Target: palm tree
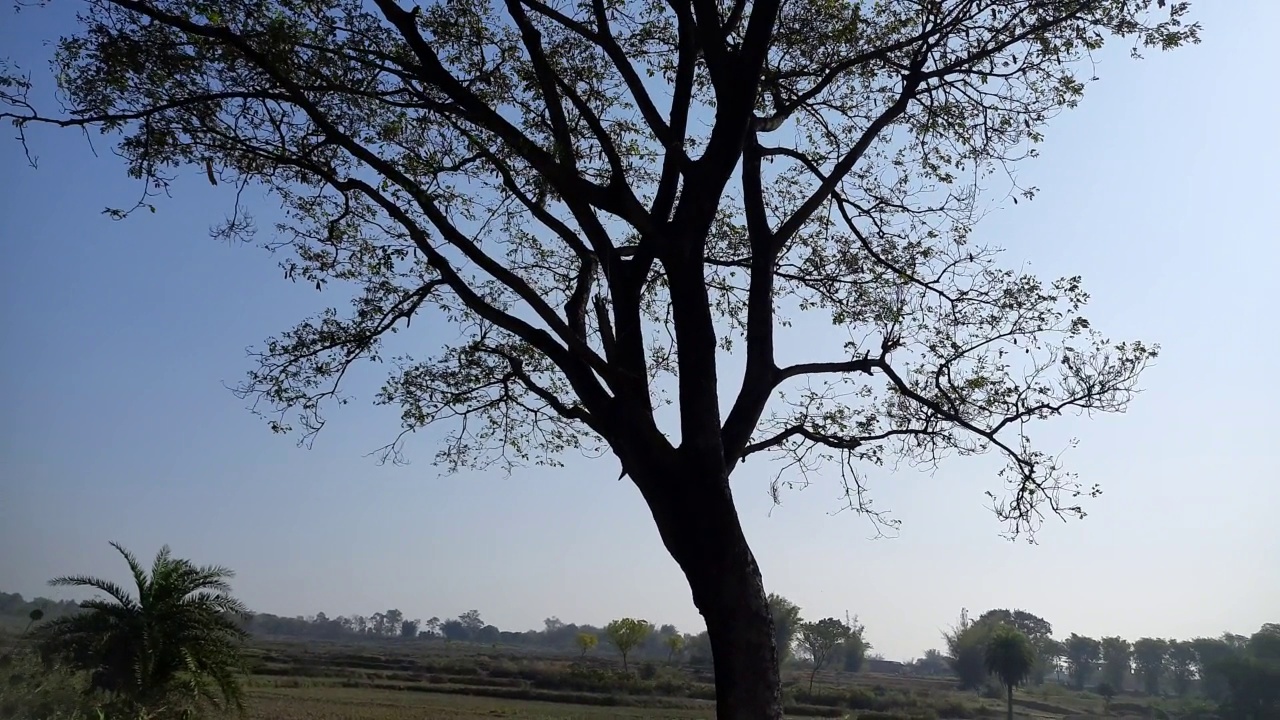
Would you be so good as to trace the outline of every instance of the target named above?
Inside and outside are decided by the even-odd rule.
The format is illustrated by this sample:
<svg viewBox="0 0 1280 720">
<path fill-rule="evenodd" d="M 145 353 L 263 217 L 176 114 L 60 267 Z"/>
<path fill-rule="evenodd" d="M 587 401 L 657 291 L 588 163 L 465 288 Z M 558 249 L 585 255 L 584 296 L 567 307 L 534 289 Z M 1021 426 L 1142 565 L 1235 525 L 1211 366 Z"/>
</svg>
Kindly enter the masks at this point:
<svg viewBox="0 0 1280 720">
<path fill-rule="evenodd" d="M 1011 627 L 1002 625 L 994 630 L 988 641 L 985 653 L 985 663 L 987 671 L 1001 680 L 1007 689 L 1008 720 L 1013 720 L 1013 693 L 1014 687 L 1026 681 L 1030 676 L 1036 660 L 1036 653 L 1032 644 L 1025 634 Z"/>
<path fill-rule="evenodd" d="M 129 706 L 162 713 L 175 707 L 202 702 L 243 710 L 240 680 L 243 670 L 241 644 L 247 636 L 239 621 L 248 614 L 245 606 L 230 594 L 229 581 L 235 572 L 222 566 L 195 566 L 191 561 L 173 557 L 167 545 L 156 555 L 149 575 L 133 555 L 118 543 L 110 543 L 127 561 L 136 589 L 136 598 L 125 588 L 106 579 L 77 575 L 54 578 L 49 585 L 93 588 L 105 594 L 79 604 L 84 612 L 58 618 L 39 628 L 40 647 L 49 655 L 62 658 L 72 667 L 90 672 L 91 688 L 107 692 Z"/>
</svg>

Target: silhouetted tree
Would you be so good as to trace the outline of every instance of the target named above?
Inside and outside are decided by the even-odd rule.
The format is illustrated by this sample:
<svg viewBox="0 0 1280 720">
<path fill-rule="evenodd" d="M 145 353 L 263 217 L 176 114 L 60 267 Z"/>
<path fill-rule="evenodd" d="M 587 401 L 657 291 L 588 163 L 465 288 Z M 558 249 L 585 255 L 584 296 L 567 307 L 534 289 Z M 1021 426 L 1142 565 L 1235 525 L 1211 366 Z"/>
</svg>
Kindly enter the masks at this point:
<svg viewBox="0 0 1280 720">
<path fill-rule="evenodd" d="M 277 239 L 286 278 L 317 287 L 351 284 L 352 313 L 329 309 L 266 343 L 241 394 L 261 401 L 272 430 L 314 437 L 354 363 L 388 357 L 391 333 L 450 323 L 460 330 L 433 356 L 400 357 L 376 401 L 399 406 L 405 433 L 441 423 L 438 461 L 448 468 L 553 461 L 558 451 L 607 446 L 639 489 L 713 636 L 720 717 L 777 718 L 783 714 L 772 627 L 760 573 L 739 522 L 728 478 L 748 455 L 772 451 L 806 473 L 818 457 L 837 463 L 851 507 L 871 512 L 856 465 L 897 453 L 918 461 L 995 450 L 1007 456 L 1011 496 L 994 507 L 1016 532 L 1033 525 L 1041 510 L 1079 516 L 1078 486 L 1056 457 L 1029 444 L 1027 423 L 1069 411 L 1121 412 L 1155 349 L 1139 343 L 1111 344 L 1077 314 L 1087 298 L 1077 277 L 1049 283 L 996 266 L 995 250 L 968 243 L 990 175 L 1029 155 L 1049 119 L 1078 101 L 1104 38 L 1167 49 L 1197 38 L 1179 0 L 890 0 L 874 3 L 766 0 L 473 3 L 451 0 L 406 8 L 394 0 L 227 0 L 104 0 L 88 3 L 55 55 L 66 115 L 42 116 L 28 100 L 29 80 L 16 72 L 0 77 L 0 117 L 78 127 L 118 133 L 118 153 L 149 195 L 165 193 L 177 167 L 191 168 L 215 184 L 262 187 L 285 211 Z M 855 341 L 780 367 L 775 329 L 801 310 L 836 321 Z M 238 204 L 217 235 L 245 239 L 255 227 Z M 740 384 L 717 354 L 740 346 Z M 657 413 L 669 394 L 678 401 L 670 426 Z M 727 382 L 739 386 L 732 401 L 719 397 Z"/>
</svg>

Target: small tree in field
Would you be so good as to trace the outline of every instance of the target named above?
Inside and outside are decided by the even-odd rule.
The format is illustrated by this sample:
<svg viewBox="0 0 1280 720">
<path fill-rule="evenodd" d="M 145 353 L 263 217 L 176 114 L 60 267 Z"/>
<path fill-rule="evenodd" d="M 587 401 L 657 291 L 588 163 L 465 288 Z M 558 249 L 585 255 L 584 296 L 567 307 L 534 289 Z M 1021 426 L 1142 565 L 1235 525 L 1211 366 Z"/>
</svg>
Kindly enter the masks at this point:
<svg viewBox="0 0 1280 720">
<path fill-rule="evenodd" d="M 575 643 L 581 652 L 581 657 L 585 657 L 588 652 L 596 647 L 598 643 L 598 639 L 595 634 L 587 632 L 579 632 L 575 638 Z"/>
<path fill-rule="evenodd" d="M 836 649 L 853 637 L 853 631 L 847 623 L 835 618 L 826 618 L 818 621 L 800 624 L 797 644 L 809 657 L 812 663 L 809 681 L 809 690 L 812 691 L 816 675 L 822 668 Z"/>
<path fill-rule="evenodd" d="M 684 639 L 682 635 L 676 634 L 670 634 L 664 640 L 664 644 L 668 650 L 668 663 L 672 662 L 682 651 L 684 647 Z"/>
<path fill-rule="evenodd" d="M 1012 627 L 1002 625 L 995 628 L 988 639 L 985 652 L 985 664 L 988 672 L 998 678 L 1007 690 L 1007 720 L 1013 720 L 1013 689 L 1030 678 L 1037 658 L 1035 649 L 1028 637 L 1020 631 Z"/>
<path fill-rule="evenodd" d="M 1003 455 L 1008 496 L 991 503 L 1013 533 L 1033 529 L 1044 512 L 1083 516 L 1077 497 L 1093 494 L 1028 437 L 1033 422 L 1072 412 L 1123 412 L 1156 348 L 1139 342 L 1111 343 L 1080 314 L 1088 298 L 1078 276 L 1046 281 L 1000 266 L 997 249 L 974 242 L 974 225 L 993 198 L 982 192 L 1035 150 L 1050 119 L 1079 102 L 1104 42 L 1115 37 L 1132 48 L 1173 48 L 1198 37 L 1183 0 L 618 0 L 407 3 L 399 0 L 87 0 L 54 52 L 61 111 L 37 108 L 25 70 L 0 63 L 0 117 L 14 120 L 23 143 L 37 124 L 106 131 L 145 194 L 135 208 L 153 209 L 182 170 L 232 190 L 221 238 L 252 239 L 256 225 L 240 202 L 255 187 L 282 213 L 267 246 L 278 253 L 285 278 L 353 298 L 349 311 L 328 307 L 253 351 L 255 367 L 239 391 L 266 415 L 270 429 L 313 440 L 357 363 L 395 359 L 375 402 L 399 407 L 404 431 L 386 446 L 384 459 L 398 459 L 404 436 L 432 425 L 444 436 L 435 457 L 447 469 L 528 462 L 555 463 L 563 451 L 606 449 L 642 494 L 665 545 L 685 575 L 712 642 L 720 718 L 777 720 L 782 710 L 775 638 L 761 575 L 739 520 L 729 477 L 752 455 L 770 454 L 800 473 L 786 483 L 836 477 L 850 508 L 872 514 L 862 472 L 896 457 L 924 463 L 992 451 Z M 788 337 L 790 320 L 801 312 L 839 332 Z M 793 362 L 778 359 L 780 342 L 808 352 Z M 1003 190 L 1031 198 L 1008 174 Z"/>
<path fill-rule="evenodd" d="M 621 655 L 624 666 L 624 671 L 628 671 L 628 655 L 631 650 L 643 643 L 652 630 L 652 625 L 646 621 L 629 618 L 623 618 L 610 622 L 604 629 L 605 634 L 608 639 L 618 650 Z"/>
</svg>

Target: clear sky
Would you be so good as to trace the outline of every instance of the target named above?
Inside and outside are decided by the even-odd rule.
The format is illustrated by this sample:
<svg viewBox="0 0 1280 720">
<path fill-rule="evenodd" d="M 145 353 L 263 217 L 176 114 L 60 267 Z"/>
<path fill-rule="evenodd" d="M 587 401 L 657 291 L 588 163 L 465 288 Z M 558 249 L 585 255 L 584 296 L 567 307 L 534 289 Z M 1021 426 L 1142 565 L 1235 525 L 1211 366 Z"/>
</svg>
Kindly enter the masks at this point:
<svg viewBox="0 0 1280 720">
<path fill-rule="evenodd" d="M 431 437 L 413 439 L 409 467 L 380 467 L 366 454 L 387 441 L 398 423 L 396 411 L 367 403 L 377 373 L 357 378 L 359 401 L 337 412 L 312 451 L 272 434 L 225 389 L 250 367 L 243 350 L 322 307 L 326 297 L 287 283 L 265 252 L 208 240 L 206 230 L 229 210 L 229 196 L 191 171 L 155 213 L 116 223 L 99 214 L 104 206 L 129 204 L 138 192 L 99 137 L 97 158 L 77 132 L 33 132 L 40 169 L 30 170 L 7 130 L 0 149 L 0 590 L 63 597 L 43 581 L 63 573 L 122 574 L 107 540 L 118 540 L 145 557 L 167 542 L 180 555 L 237 568 L 236 592 L 255 609 L 284 614 L 368 614 L 396 606 L 410 617 L 453 616 L 473 607 L 503 629 L 539 627 L 546 616 L 596 624 L 627 614 L 694 630 L 702 627 L 682 576 L 661 545 L 641 497 L 608 460 L 570 459 L 564 469 L 440 477 L 430 465 Z M 1280 621 L 1280 447 L 1275 438 L 1280 367 L 1280 234 L 1273 219 L 1280 202 L 1280 142 L 1277 138 L 1280 4 L 1270 0 L 1200 1 L 1195 14 L 1205 25 L 1204 44 L 1135 63 L 1109 53 L 1081 107 L 1052 122 L 1040 159 L 1020 168 L 1020 180 L 1043 190 L 1036 201 L 1002 209 L 979 226 L 978 239 L 1010 248 L 1008 262 L 1027 261 L 1044 276 L 1082 273 L 1093 296 L 1090 320 L 1111 335 L 1161 342 L 1164 354 L 1144 380 L 1145 392 L 1126 416 L 1059 421 L 1052 434 L 1081 440 L 1068 458 L 1083 480 L 1105 488 L 1085 521 L 1048 524 L 1035 546 L 1002 540 L 981 491 L 998 487 L 993 459 L 949 462 L 934 474 L 871 472 L 875 502 L 904 521 L 899 538 L 873 541 L 865 520 L 838 513 L 837 486 L 818 484 L 771 507 L 766 463 L 748 463 L 734 477 L 740 511 L 769 588 L 796 601 L 810 618 L 859 614 L 873 645 L 891 658 L 907 658 L 941 644 L 939 634 L 961 611 L 1020 606 L 1047 618 L 1059 634 L 1185 637 L 1256 630 L 1263 622 Z M 41 69 L 47 40 L 68 29 L 74 2 L 0 20 L 0 53 Z"/>
</svg>

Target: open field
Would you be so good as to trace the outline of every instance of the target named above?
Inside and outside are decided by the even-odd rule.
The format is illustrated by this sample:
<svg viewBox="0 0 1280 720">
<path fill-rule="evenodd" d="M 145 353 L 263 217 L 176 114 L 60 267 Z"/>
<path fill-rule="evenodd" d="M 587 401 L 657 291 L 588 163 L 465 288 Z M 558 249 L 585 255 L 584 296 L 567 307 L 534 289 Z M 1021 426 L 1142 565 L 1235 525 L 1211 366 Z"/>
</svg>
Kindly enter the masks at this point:
<svg viewBox="0 0 1280 720">
<path fill-rule="evenodd" d="M 269 642 L 256 645 L 253 651 L 254 672 L 249 688 L 249 713 L 253 720 L 398 720 L 402 718 L 522 718 L 590 720 L 608 718 L 709 718 L 714 716 L 712 677 L 708 669 L 651 662 L 634 662 L 629 675 L 610 657 L 585 658 L 474 646 L 433 644 L 381 645 L 323 643 Z M 784 697 L 791 717 L 855 717 L 865 720 L 949 720 L 1003 717 L 1004 701 L 956 691 L 950 679 L 822 672 L 810 693 L 806 672 L 784 672 Z M 1015 704 L 1018 716 L 1032 720 L 1057 720 L 1102 717 L 1102 699 L 1053 685 L 1019 691 Z M 1120 697 L 1113 702 L 1111 716 L 1160 717 L 1173 708 L 1135 697 Z"/>
</svg>

